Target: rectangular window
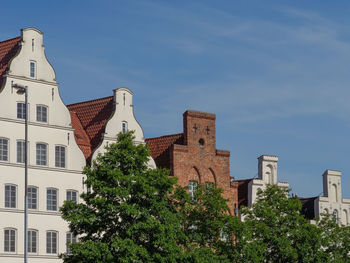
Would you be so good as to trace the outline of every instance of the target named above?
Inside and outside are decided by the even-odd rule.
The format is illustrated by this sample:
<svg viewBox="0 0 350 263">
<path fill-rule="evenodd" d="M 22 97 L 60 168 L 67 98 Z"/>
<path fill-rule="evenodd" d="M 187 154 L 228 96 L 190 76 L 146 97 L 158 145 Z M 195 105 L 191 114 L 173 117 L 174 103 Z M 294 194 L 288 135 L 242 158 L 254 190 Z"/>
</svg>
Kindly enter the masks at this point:
<svg viewBox="0 0 350 263">
<path fill-rule="evenodd" d="M 198 183 L 195 181 L 190 181 L 189 184 L 189 193 L 192 199 L 194 199 L 194 195 L 197 188 Z"/>
<path fill-rule="evenodd" d="M 46 234 L 46 253 L 51 254 L 57 254 L 57 232 L 53 231 L 48 231 Z"/>
<path fill-rule="evenodd" d="M 55 165 L 56 167 L 65 168 L 66 164 L 66 147 L 62 146 L 55 146 Z"/>
<path fill-rule="evenodd" d="M 69 201 L 74 201 L 72 202 L 77 203 L 77 191 L 71 190 L 67 190 L 66 195 L 66 200 Z"/>
<path fill-rule="evenodd" d="M 77 241 L 77 239 L 75 235 L 73 235 L 73 233 L 68 232 L 66 235 L 66 250 L 67 254 L 70 254 L 71 252 L 69 245 L 70 244 L 76 243 Z"/>
<path fill-rule="evenodd" d="M 36 109 L 37 111 L 37 115 L 36 113 L 37 119 L 38 122 L 43 122 L 47 123 L 47 108 L 46 106 L 38 105 L 37 105 Z"/>
<path fill-rule="evenodd" d="M 34 61 L 30 61 L 30 76 L 31 78 L 35 78 L 36 76 L 36 63 Z"/>
<path fill-rule="evenodd" d="M 17 190 L 15 185 L 5 185 L 5 207 L 8 208 L 16 208 L 17 198 L 16 197 L 16 190 Z"/>
<path fill-rule="evenodd" d="M 17 163 L 25 163 L 25 141 L 17 141 Z"/>
<path fill-rule="evenodd" d="M 0 161 L 8 161 L 8 154 L 9 148 L 8 143 L 9 145 L 8 141 L 9 143 L 8 139 L 2 138 L 0 138 Z"/>
<path fill-rule="evenodd" d="M 39 165 L 47 165 L 47 146 L 46 144 L 38 143 L 36 146 L 36 164 Z"/>
<path fill-rule="evenodd" d="M 35 230 L 28 230 L 28 252 L 31 253 L 37 253 L 37 231 Z"/>
<path fill-rule="evenodd" d="M 20 119 L 25 119 L 26 114 L 26 110 L 25 103 L 23 102 L 17 102 L 17 118 Z"/>
<path fill-rule="evenodd" d="M 57 191 L 58 190 L 50 188 L 52 189 L 47 189 L 47 210 L 52 211 L 57 211 Z"/>
<path fill-rule="evenodd" d="M 127 123 L 128 122 L 124 121 L 122 123 L 122 132 L 124 135 L 127 131 L 128 130 Z"/>
<path fill-rule="evenodd" d="M 37 188 L 35 187 L 28 187 L 28 209 L 37 209 L 37 202 L 38 198 L 37 193 Z"/>
<path fill-rule="evenodd" d="M 4 232 L 4 252 L 16 252 L 16 230 L 14 229 L 5 229 Z"/>
</svg>

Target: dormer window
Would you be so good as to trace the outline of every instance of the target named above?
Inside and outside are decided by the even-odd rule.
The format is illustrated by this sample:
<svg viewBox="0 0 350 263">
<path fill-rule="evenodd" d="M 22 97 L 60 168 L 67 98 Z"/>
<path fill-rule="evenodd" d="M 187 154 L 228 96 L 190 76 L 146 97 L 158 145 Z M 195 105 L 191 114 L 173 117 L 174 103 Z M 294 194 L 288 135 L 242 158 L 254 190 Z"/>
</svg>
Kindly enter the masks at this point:
<svg viewBox="0 0 350 263">
<path fill-rule="evenodd" d="M 36 78 L 36 62 L 34 61 L 30 61 L 30 77 L 32 78 Z"/>
<path fill-rule="evenodd" d="M 122 132 L 124 135 L 127 131 L 128 130 L 127 123 L 128 122 L 124 121 L 122 123 Z"/>
</svg>

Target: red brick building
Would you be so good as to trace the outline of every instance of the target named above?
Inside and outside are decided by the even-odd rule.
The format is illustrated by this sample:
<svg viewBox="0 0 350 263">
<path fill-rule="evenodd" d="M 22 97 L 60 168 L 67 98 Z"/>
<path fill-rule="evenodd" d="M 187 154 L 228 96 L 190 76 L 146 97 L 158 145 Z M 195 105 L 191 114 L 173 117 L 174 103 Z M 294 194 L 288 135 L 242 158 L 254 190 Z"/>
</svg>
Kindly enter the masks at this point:
<svg viewBox="0 0 350 263">
<path fill-rule="evenodd" d="M 216 149 L 216 136 L 215 123 L 216 115 L 214 114 L 188 110 L 183 115 L 183 133 L 146 139 L 145 141 L 149 145 L 152 156 L 156 163 L 157 167 L 168 168 L 172 176 L 178 177 L 178 183 L 182 186 L 188 186 L 190 181 L 194 181 L 202 184 L 207 183 L 215 183 L 219 187 L 223 189 L 223 196 L 227 199 L 231 214 L 234 215 L 237 204 L 237 187 L 235 183 L 231 184 L 230 171 L 230 152 L 225 150 L 220 150 Z"/>
</svg>

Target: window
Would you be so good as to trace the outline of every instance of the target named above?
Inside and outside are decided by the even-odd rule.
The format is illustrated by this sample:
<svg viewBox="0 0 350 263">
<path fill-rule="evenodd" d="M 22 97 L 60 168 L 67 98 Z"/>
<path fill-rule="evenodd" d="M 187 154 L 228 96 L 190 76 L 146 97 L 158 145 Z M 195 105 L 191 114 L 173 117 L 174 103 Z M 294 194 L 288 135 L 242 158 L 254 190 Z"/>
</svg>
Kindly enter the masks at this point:
<svg viewBox="0 0 350 263">
<path fill-rule="evenodd" d="M 31 78 L 35 78 L 36 76 L 36 62 L 34 61 L 30 61 L 30 76 Z"/>
<path fill-rule="evenodd" d="M 52 211 L 57 211 L 57 189 L 56 189 L 51 188 L 47 189 L 47 210 Z"/>
<path fill-rule="evenodd" d="M 35 187 L 30 186 L 29 188 L 28 186 L 28 209 L 37 209 L 37 202 L 38 198 L 37 193 L 37 188 Z"/>
<path fill-rule="evenodd" d="M 73 233 L 68 232 L 66 235 L 66 250 L 67 254 L 70 254 L 71 252 L 69 245 L 69 244 L 76 243 L 77 241 L 77 239 L 75 235 L 73 235 Z"/>
<path fill-rule="evenodd" d="M 16 230 L 14 229 L 5 229 L 4 232 L 4 252 L 16 252 Z"/>
<path fill-rule="evenodd" d="M 37 121 L 40 122 L 45 122 L 46 124 L 47 120 L 47 107 L 42 105 L 37 105 L 36 109 L 37 111 Z"/>
<path fill-rule="evenodd" d="M 53 231 L 48 231 L 46 234 L 46 253 L 51 254 L 57 254 L 57 232 Z"/>
<path fill-rule="evenodd" d="M 190 181 L 189 184 L 189 193 L 192 199 L 194 199 L 194 195 L 197 187 L 197 182 L 195 181 Z"/>
<path fill-rule="evenodd" d="M 66 200 L 69 201 L 74 201 L 72 202 L 77 203 L 77 191 L 71 190 L 67 190 L 66 195 Z"/>
<path fill-rule="evenodd" d="M 62 146 L 55 146 L 55 166 L 58 167 L 65 168 L 66 164 L 66 147 Z"/>
<path fill-rule="evenodd" d="M 28 252 L 31 253 L 37 253 L 37 236 L 38 238 L 37 231 L 35 230 L 28 230 Z"/>
<path fill-rule="evenodd" d="M 9 148 L 8 143 L 8 139 L 2 138 L 0 138 L 0 161 L 8 161 L 8 154 Z"/>
<path fill-rule="evenodd" d="M 333 211 L 333 216 L 336 222 L 338 223 L 338 211 L 336 210 Z"/>
<path fill-rule="evenodd" d="M 8 208 L 16 208 L 17 198 L 16 197 L 16 190 L 17 190 L 15 185 L 5 185 L 5 207 Z"/>
<path fill-rule="evenodd" d="M 212 182 L 205 182 L 205 185 L 206 189 L 210 189 L 214 188 L 214 183 Z"/>
<path fill-rule="evenodd" d="M 47 165 L 47 145 L 42 143 L 38 143 L 36 146 L 36 164 L 39 165 Z"/>
<path fill-rule="evenodd" d="M 17 102 L 17 118 L 20 119 L 25 119 L 26 114 L 26 110 L 25 103 L 23 102 Z"/>
<path fill-rule="evenodd" d="M 128 122 L 124 121 L 122 123 L 122 132 L 124 135 L 127 131 L 128 130 L 127 123 Z"/>
<path fill-rule="evenodd" d="M 25 141 L 17 141 L 17 163 L 25 163 Z"/>
</svg>

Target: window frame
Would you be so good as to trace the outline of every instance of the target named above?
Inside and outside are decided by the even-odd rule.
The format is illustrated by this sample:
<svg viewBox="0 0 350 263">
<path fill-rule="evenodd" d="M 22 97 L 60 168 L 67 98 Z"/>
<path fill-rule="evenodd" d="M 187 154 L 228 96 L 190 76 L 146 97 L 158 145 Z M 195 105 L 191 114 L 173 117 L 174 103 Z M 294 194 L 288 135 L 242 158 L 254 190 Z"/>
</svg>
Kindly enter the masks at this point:
<svg viewBox="0 0 350 263">
<path fill-rule="evenodd" d="M 55 212 L 59 211 L 58 210 L 59 198 L 59 192 L 57 188 L 49 187 L 50 188 L 46 188 L 46 211 Z M 53 209 L 49 209 L 49 204 L 48 191 L 51 190 L 55 190 L 56 192 L 56 205 L 55 210 Z M 50 204 L 52 207 L 52 200 Z"/>
<path fill-rule="evenodd" d="M 39 235 L 39 231 L 36 229 L 28 229 L 27 235 L 28 241 L 28 253 L 31 254 L 38 254 L 38 250 L 39 246 L 38 245 Z M 35 252 L 31 251 L 30 250 L 32 246 L 32 242 L 30 242 L 34 240 L 32 239 L 31 238 L 31 237 L 29 233 L 30 232 L 35 232 L 36 235 L 35 240 Z"/>
<path fill-rule="evenodd" d="M 3 241 L 3 248 L 4 253 L 11 254 L 16 254 L 17 252 L 17 229 L 15 228 L 10 227 L 6 227 L 3 232 L 4 236 Z M 5 235 L 6 237 L 5 231 L 14 231 L 14 251 L 11 251 L 10 246 L 11 248 L 11 244 L 10 244 L 12 240 L 9 238 L 9 242 L 8 247 L 9 247 L 9 251 L 6 251 L 6 240 Z M 9 234 L 9 237 L 11 236 L 10 232 Z"/>
<path fill-rule="evenodd" d="M 48 123 L 49 107 L 47 105 L 41 104 L 37 104 L 36 107 L 36 121 L 42 123 Z M 41 120 L 43 119 L 42 110 L 42 109 L 45 108 L 46 110 L 46 121 Z M 38 115 L 38 108 L 40 108 L 40 115 Z M 40 117 L 40 118 L 37 117 L 41 116 Z"/>
<path fill-rule="evenodd" d="M 39 194 L 39 190 L 38 190 L 39 188 L 37 186 L 29 185 L 27 189 L 28 196 L 28 209 L 34 210 L 38 210 L 38 206 Z M 36 203 L 35 201 L 36 208 L 32 208 L 29 206 L 30 204 L 30 199 L 31 201 L 30 196 L 29 189 L 35 189 L 36 191 Z"/>
<path fill-rule="evenodd" d="M 128 122 L 126 121 L 122 121 L 121 124 L 121 131 L 124 135 L 128 130 Z"/>
<path fill-rule="evenodd" d="M 76 198 L 75 203 L 78 203 L 78 199 L 79 195 L 78 191 L 73 189 L 67 189 L 66 192 L 66 201 L 72 201 L 74 202 L 75 201 L 71 199 L 69 200 L 68 197 L 68 193 L 74 193 L 76 194 Z"/>
<path fill-rule="evenodd" d="M 48 155 L 49 151 L 48 148 L 48 144 L 43 142 L 37 142 L 36 145 L 35 153 L 36 159 L 36 165 L 41 166 L 48 166 Z M 38 163 L 38 145 L 45 145 L 46 149 L 46 153 L 45 158 L 46 156 L 45 160 L 45 164 Z M 40 155 L 41 157 L 41 154 Z"/>
<path fill-rule="evenodd" d="M 21 101 L 17 101 L 16 106 L 16 115 L 17 119 L 21 120 L 25 120 L 26 107 L 25 102 Z M 21 111 L 21 115 L 23 115 L 23 117 L 19 117 L 19 105 L 23 105 L 24 107 L 25 108 L 21 109 L 22 113 Z"/>
<path fill-rule="evenodd" d="M 58 254 L 59 248 L 59 235 L 58 231 L 54 230 L 50 230 L 46 231 L 46 254 Z M 52 247 L 53 249 L 52 242 L 52 234 L 55 234 L 56 236 L 56 243 L 55 250 L 57 251 L 53 252 L 52 251 Z M 50 243 L 51 245 L 49 250 L 49 244 L 48 239 L 49 239 L 48 235 L 49 233 L 51 234 L 50 241 Z M 51 250 L 51 252 L 48 251 Z"/>
<path fill-rule="evenodd" d="M 32 60 L 30 60 L 29 63 L 29 77 L 33 79 L 36 79 L 37 77 L 37 65 L 36 61 Z M 32 72 L 32 69 L 32 65 L 34 65 L 34 68 Z M 33 71 L 33 75 L 32 73 Z"/>
<path fill-rule="evenodd" d="M 190 195 L 192 200 L 195 200 L 195 193 L 197 189 L 198 185 L 198 182 L 195 180 L 189 180 L 189 184 L 188 185 L 189 189 L 189 193 Z"/>
<path fill-rule="evenodd" d="M 55 167 L 58 168 L 67 168 L 67 146 L 63 145 L 55 145 Z M 61 166 L 57 165 L 58 163 L 62 162 L 62 159 L 58 160 L 57 152 L 56 149 L 58 148 L 63 148 L 64 150 L 64 166 Z M 61 153 L 60 151 L 59 157 L 61 157 Z"/>
<path fill-rule="evenodd" d="M 10 158 L 10 139 L 5 137 L 0 137 L 0 162 L 9 162 Z M 3 142 L 2 144 L 1 141 L 6 141 L 7 143 L 6 148 L 7 146 L 6 158 L 7 159 L 3 158 L 5 150 L 4 152 L 3 146 Z"/>
<path fill-rule="evenodd" d="M 16 163 L 23 164 L 25 164 L 25 140 L 21 139 L 17 139 L 19 140 L 16 140 Z M 23 155 L 20 157 L 23 157 L 23 162 L 19 161 L 19 158 L 18 143 L 22 143 L 23 149 L 20 150 L 23 151 L 21 155 Z M 27 142 L 27 149 L 28 155 L 27 153 L 28 164 L 29 162 L 29 142 Z"/>
<path fill-rule="evenodd" d="M 70 247 L 69 249 L 69 244 L 78 243 L 77 242 L 78 238 L 71 232 L 66 232 L 66 254 L 71 254 Z M 69 240 L 69 243 L 68 242 Z"/>
<path fill-rule="evenodd" d="M 5 183 L 7 184 L 4 184 L 4 208 L 9 209 L 17 209 L 18 195 L 18 186 L 14 184 L 9 183 Z M 16 187 L 15 188 L 15 204 L 13 208 L 11 205 L 11 201 L 12 198 L 11 194 L 9 198 L 10 200 L 10 206 L 6 206 L 6 195 L 7 191 L 6 190 L 6 186 Z M 12 191 L 11 189 L 10 192 Z"/>
</svg>

